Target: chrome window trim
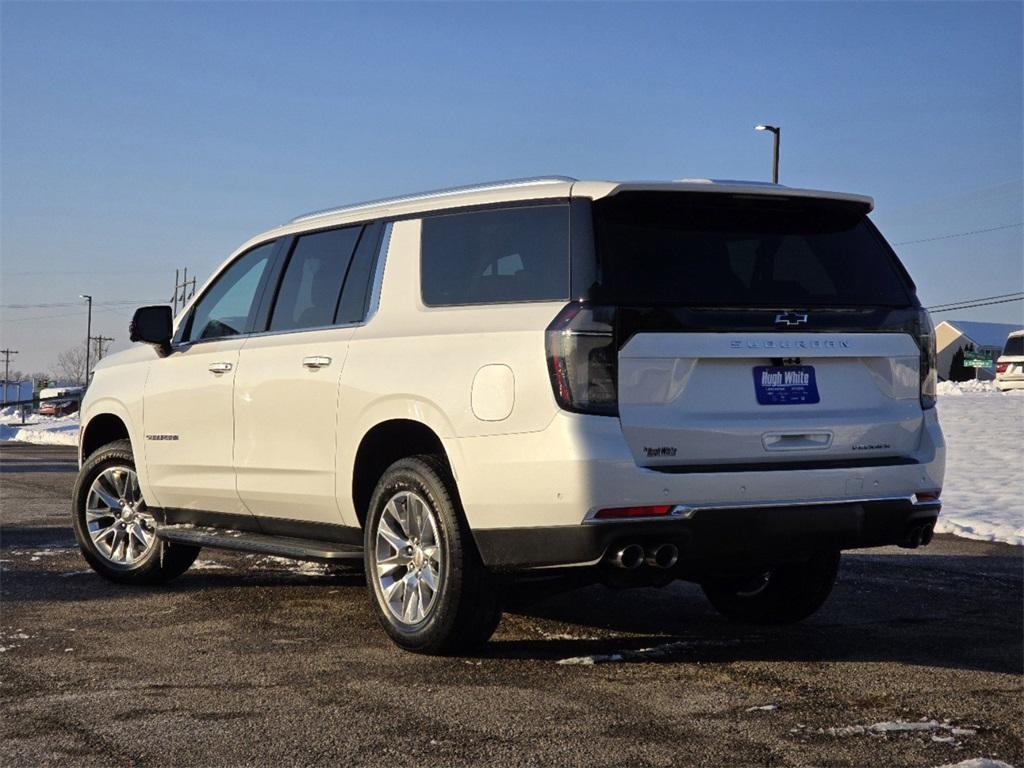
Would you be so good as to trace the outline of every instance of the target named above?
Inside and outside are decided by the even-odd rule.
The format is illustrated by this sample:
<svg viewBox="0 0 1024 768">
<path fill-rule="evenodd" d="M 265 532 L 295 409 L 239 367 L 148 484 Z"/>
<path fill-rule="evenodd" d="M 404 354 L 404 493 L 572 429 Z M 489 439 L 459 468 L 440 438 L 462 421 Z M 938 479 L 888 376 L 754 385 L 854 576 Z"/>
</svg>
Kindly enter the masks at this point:
<svg viewBox="0 0 1024 768">
<path fill-rule="evenodd" d="M 394 221 L 385 221 L 377 256 L 373 281 L 367 307 L 366 317 L 363 324 L 368 323 L 378 312 L 381 297 L 383 277 L 388 256 Z"/>
<path fill-rule="evenodd" d="M 284 336 L 298 333 L 315 332 L 363 327 L 375 316 L 378 309 L 385 264 L 390 243 L 392 221 L 386 221 L 380 244 L 377 252 L 375 269 L 366 316 L 362 321 L 325 325 L 313 327 L 272 331 L 268 330 L 263 332 L 239 334 L 208 339 L 201 339 L 188 342 L 172 343 L 172 351 L 184 351 L 195 345 L 241 338 L 245 339 L 275 336 Z"/>
</svg>

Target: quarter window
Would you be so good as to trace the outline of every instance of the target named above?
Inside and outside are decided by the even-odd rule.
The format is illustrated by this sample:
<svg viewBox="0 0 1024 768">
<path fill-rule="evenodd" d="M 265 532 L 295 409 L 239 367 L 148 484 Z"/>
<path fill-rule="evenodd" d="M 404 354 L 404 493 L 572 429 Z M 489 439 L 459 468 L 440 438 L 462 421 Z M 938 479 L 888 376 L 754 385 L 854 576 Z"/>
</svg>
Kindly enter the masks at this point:
<svg viewBox="0 0 1024 768">
<path fill-rule="evenodd" d="M 258 289 L 276 243 L 270 242 L 249 251 L 231 264 L 219 277 L 194 306 L 184 340 L 189 341 L 205 340 L 236 335 L 247 332 Z"/>
<path fill-rule="evenodd" d="M 421 257 L 421 279 L 422 297 L 425 304 L 435 306 L 555 300 L 568 299 L 569 290 L 569 206 L 558 204 L 459 213 L 427 217 L 422 222 Z"/>
<path fill-rule="evenodd" d="M 328 326 L 333 324 L 342 288 L 362 227 L 349 227 L 341 229 L 329 230 L 299 237 L 294 246 L 280 288 L 270 324 L 271 332 Z"/>
<path fill-rule="evenodd" d="M 348 270 L 335 322 L 339 324 L 360 322 L 366 319 L 374 274 L 381 243 L 381 237 L 384 227 L 383 223 L 378 221 L 367 225 L 364 229 Z"/>
</svg>

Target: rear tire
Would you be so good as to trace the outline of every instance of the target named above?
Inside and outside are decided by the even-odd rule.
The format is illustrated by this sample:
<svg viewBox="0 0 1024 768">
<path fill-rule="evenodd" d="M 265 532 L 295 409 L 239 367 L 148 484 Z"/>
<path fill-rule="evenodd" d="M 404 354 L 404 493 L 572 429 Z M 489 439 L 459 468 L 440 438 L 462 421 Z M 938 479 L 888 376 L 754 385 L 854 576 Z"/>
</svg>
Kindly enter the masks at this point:
<svg viewBox="0 0 1024 768">
<path fill-rule="evenodd" d="M 717 577 L 704 580 L 701 584 L 704 593 L 717 611 L 732 621 L 751 624 L 783 624 L 799 622 L 813 614 L 825 603 L 831 592 L 837 576 L 840 557 L 839 551 L 824 551 L 816 554 L 805 562 L 779 565 L 766 570 L 741 576 Z"/>
<path fill-rule="evenodd" d="M 450 654 L 473 648 L 489 640 L 501 618 L 500 582 L 483 564 L 460 507 L 448 465 L 436 456 L 422 455 L 398 460 L 385 471 L 372 495 L 364 531 L 364 555 L 368 590 L 379 621 L 394 643 L 407 650 L 427 654 Z"/>
<path fill-rule="evenodd" d="M 139 487 L 130 440 L 119 440 L 103 446 L 85 461 L 75 483 L 72 499 L 72 511 L 74 532 L 84 558 L 98 574 L 111 581 L 127 584 L 153 584 L 165 582 L 178 576 L 189 568 L 198 555 L 200 548 L 166 542 L 155 537 L 156 522 L 146 506 Z"/>
</svg>

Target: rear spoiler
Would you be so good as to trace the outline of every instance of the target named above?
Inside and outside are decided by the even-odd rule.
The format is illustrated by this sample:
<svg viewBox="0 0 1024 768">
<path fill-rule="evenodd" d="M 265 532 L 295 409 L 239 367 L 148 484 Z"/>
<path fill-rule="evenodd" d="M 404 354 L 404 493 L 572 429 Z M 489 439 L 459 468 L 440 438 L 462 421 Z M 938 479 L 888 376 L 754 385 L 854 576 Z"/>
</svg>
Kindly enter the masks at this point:
<svg viewBox="0 0 1024 768">
<path fill-rule="evenodd" d="M 701 179 L 684 179 L 670 182 L 628 182 L 624 183 L 584 181 L 573 183 L 571 193 L 573 197 L 584 197 L 596 200 L 629 191 L 654 191 L 699 193 L 829 200 L 855 205 L 862 208 L 865 215 L 874 209 L 874 199 L 870 196 L 848 193 L 787 187 L 781 185 L 755 182 Z"/>
</svg>

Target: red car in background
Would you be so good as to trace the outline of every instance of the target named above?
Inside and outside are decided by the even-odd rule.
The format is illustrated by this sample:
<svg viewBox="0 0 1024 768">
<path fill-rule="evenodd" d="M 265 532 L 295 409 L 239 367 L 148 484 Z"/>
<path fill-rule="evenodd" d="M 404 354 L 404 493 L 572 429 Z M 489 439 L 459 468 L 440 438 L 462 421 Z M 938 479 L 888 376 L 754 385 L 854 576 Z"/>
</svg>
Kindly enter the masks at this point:
<svg viewBox="0 0 1024 768">
<path fill-rule="evenodd" d="M 79 401 L 75 400 L 53 400 L 44 402 L 39 406 L 38 415 L 43 416 L 64 416 L 72 414 L 79 410 Z"/>
</svg>

